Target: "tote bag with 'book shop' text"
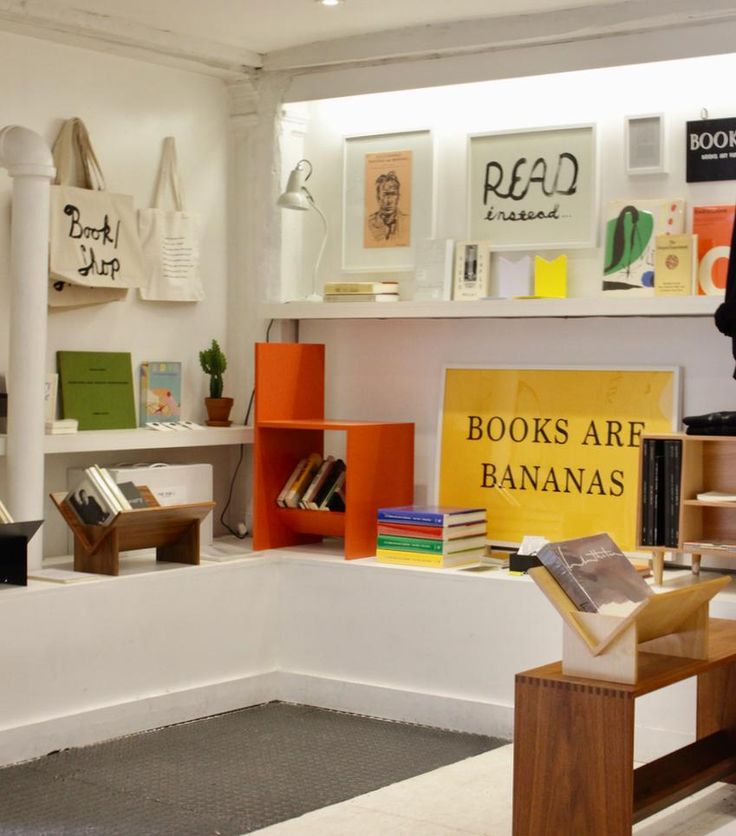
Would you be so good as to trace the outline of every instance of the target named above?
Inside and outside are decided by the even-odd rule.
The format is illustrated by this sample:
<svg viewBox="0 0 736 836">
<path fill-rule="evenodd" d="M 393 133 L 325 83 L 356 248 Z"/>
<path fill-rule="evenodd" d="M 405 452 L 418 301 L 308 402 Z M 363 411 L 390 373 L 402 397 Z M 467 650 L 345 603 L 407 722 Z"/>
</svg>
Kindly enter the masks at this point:
<svg viewBox="0 0 736 836">
<path fill-rule="evenodd" d="M 82 119 L 73 118 L 63 124 L 53 148 L 53 156 L 57 171 L 56 185 L 51 187 L 50 204 L 49 307 L 75 307 L 117 300 L 125 296 L 128 288 L 140 286 L 145 280 L 145 269 L 135 219 L 135 211 L 132 196 L 106 192 L 104 178 Z M 74 180 L 82 183 L 82 188 L 71 184 Z"/>
<path fill-rule="evenodd" d="M 156 184 L 153 208 L 138 210 L 139 233 L 147 270 L 148 282 L 139 288 L 141 299 L 153 301 L 191 302 L 204 299 L 204 292 L 200 277 L 199 230 L 199 217 L 185 210 L 177 163 L 175 137 L 165 137 L 163 145 L 162 156 Z M 174 208 L 169 210 L 163 208 L 164 192 L 168 185 Z"/>
</svg>

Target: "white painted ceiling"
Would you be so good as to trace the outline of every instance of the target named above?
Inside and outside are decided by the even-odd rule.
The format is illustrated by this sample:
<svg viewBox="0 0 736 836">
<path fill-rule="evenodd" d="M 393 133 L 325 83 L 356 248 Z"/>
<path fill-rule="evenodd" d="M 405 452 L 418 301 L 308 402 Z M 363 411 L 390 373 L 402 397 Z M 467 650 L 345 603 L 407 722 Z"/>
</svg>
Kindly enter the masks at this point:
<svg viewBox="0 0 736 836">
<path fill-rule="evenodd" d="M 93 15 L 108 29 L 117 22 L 147 29 L 234 46 L 261 54 L 320 41 L 329 41 L 348 36 L 454 21 L 531 13 L 609 4 L 611 0 L 346 0 L 338 7 L 324 7 L 314 0 L 164 0 L 46 0 L 45 6 Z M 31 0 L 21 4 L 26 8 L 38 5 Z"/>
</svg>

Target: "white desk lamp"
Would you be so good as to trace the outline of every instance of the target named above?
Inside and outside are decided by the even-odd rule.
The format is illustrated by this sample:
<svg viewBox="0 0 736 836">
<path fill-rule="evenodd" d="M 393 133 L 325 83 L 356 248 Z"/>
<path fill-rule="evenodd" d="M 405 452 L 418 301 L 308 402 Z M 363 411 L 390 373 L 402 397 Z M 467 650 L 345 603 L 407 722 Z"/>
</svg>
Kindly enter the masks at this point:
<svg viewBox="0 0 736 836">
<path fill-rule="evenodd" d="M 316 261 L 313 269 L 312 284 L 312 293 L 306 297 L 307 301 L 322 301 L 322 297 L 317 291 L 317 278 L 319 266 L 325 249 L 328 232 L 327 220 L 322 212 L 316 204 L 311 194 L 304 184 L 312 174 L 313 168 L 311 163 L 305 159 L 301 159 L 289 175 L 286 189 L 278 199 L 277 205 L 283 208 L 306 211 L 310 208 L 314 209 L 322 220 L 324 227 L 324 234 Z M 305 177 L 305 167 L 309 168 Z"/>
</svg>

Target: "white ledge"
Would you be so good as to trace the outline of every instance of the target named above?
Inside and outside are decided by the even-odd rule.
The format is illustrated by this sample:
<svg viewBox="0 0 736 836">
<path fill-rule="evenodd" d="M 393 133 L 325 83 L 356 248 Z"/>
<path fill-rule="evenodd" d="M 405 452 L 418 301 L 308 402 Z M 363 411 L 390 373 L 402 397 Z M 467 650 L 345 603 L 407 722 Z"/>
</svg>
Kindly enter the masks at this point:
<svg viewBox="0 0 736 836">
<path fill-rule="evenodd" d="M 204 427 L 200 429 L 159 431 L 144 428 L 113 430 L 91 430 L 68 434 L 46 435 L 44 439 L 44 454 L 57 454 L 83 452 L 183 448 L 251 444 L 253 439 L 252 427 L 235 425 L 227 428 L 216 428 Z M 0 456 L 5 454 L 6 440 L 5 436 L 0 436 Z"/>
<path fill-rule="evenodd" d="M 402 301 L 390 303 L 346 302 L 339 303 L 298 301 L 262 304 L 259 308 L 259 315 L 266 319 L 401 319 L 536 318 L 666 316 L 711 316 L 723 300 L 722 296 L 705 296 L 634 298 L 604 298 L 598 296 L 586 298 L 544 299 L 492 299 L 472 301 Z"/>
</svg>

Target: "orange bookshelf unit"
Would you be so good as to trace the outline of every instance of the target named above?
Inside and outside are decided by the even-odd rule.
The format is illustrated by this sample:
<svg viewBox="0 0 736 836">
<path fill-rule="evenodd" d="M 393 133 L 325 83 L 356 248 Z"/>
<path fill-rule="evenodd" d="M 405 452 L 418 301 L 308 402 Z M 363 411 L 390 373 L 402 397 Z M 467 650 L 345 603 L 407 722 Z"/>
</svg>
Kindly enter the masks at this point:
<svg viewBox="0 0 736 836">
<path fill-rule="evenodd" d="M 344 538 L 344 552 L 346 560 L 375 555 L 377 527 L 376 516 L 379 507 L 411 504 L 413 496 L 414 424 L 331 420 L 324 418 L 324 384 L 325 346 L 319 344 L 265 343 L 256 345 L 255 380 L 254 489 L 253 546 L 257 550 L 318 542 L 325 536 Z M 324 455 L 324 435 L 327 430 L 346 433 L 345 454 L 346 475 L 345 512 L 278 507 L 276 498 L 299 460 L 313 452 Z"/>
</svg>

